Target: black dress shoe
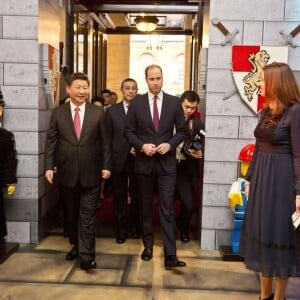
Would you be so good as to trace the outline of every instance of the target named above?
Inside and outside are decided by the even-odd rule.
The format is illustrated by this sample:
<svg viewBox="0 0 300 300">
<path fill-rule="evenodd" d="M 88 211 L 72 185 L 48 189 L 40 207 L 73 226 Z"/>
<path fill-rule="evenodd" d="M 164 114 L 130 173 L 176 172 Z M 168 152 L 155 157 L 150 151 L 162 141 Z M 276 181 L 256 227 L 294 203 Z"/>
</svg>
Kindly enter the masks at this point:
<svg viewBox="0 0 300 300">
<path fill-rule="evenodd" d="M 274 295 L 272 294 L 267 298 L 260 299 L 262 298 L 260 297 L 259 296 L 259 300 L 273 300 L 274 299 Z M 284 297 L 284 299 L 285 299 L 285 298 Z"/>
<path fill-rule="evenodd" d="M 116 243 L 121 244 L 125 243 L 125 242 L 127 238 L 127 236 L 126 235 L 118 234 L 117 233 L 116 239 Z"/>
<path fill-rule="evenodd" d="M 94 269 L 97 268 L 97 263 L 93 260 L 89 261 L 81 261 L 80 264 L 80 268 L 84 270 Z"/>
<path fill-rule="evenodd" d="M 180 231 L 180 240 L 184 243 L 188 243 L 190 239 L 190 235 L 188 231 Z"/>
<path fill-rule="evenodd" d="M 151 248 L 144 248 L 144 249 L 141 255 L 142 260 L 146 261 L 150 261 L 152 259 L 153 255 L 153 249 Z"/>
<path fill-rule="evenodd" d="M 72 250 L 68 252 L 66 256 L 66 260 L 70 261 L 75 260 L 78 256 L 78 248 L 75 246 L 72 247 L 74 248 L 70 249 Z"/>
<path fill-rule="evenodd" d="M 140 237 L 140 233 L 137 231 L 132 231 L 131 234 L 132 238 L 137 239 L 141 238 Z"/>
<path fill-rule="evenodd" d="M 172 268 L 185 267 L 186 265 L 187 264 L 183 261 L 178 260 L 178 258 L 174 255 L 169 255 L 171 256 L 166 256 L 165 258 L 164 265 L 165 263 L 165 268 L 170 269 L 168 268 Z"/>
</svg>

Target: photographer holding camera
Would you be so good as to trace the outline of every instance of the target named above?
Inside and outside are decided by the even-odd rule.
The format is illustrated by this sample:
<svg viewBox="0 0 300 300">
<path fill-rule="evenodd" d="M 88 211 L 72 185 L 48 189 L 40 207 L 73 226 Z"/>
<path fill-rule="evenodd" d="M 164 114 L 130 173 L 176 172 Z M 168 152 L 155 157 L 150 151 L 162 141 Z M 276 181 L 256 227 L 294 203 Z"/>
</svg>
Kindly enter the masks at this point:
<svg viewBox="0 0 300 300">
<path fill-rule="evenodd" d="M 189 132 L 189 139 L 181 143 L 176 149 L 177 169 L 176 192 L 181 202 L 179 215 L 176 221 L 177 226 L 180 232 L 180 238 L 182 242 L 187 243 L 190 239 L 189 226 L 190 228 L 190 221 L 193 213 L 194 203 L 194 186 L 199 176 L 199 165 L 198 160 L 203 157 L 203 147 L 204 137 L 206 133 L 204 129 L 204 125 L 200 118 L 196 117 L 194 114 L 200 101 L 199 96 L 194 91 L 188 90 L 181 95 L 181 100 L 187 127 Z"/>
</svg>

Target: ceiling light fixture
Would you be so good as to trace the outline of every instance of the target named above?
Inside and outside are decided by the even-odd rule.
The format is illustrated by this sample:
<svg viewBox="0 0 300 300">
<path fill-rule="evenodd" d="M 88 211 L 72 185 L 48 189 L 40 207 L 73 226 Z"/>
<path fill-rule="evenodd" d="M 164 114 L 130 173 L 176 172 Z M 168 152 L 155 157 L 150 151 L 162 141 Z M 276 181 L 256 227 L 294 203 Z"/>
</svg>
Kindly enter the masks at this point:
<svg viewBox="0 0 300 300">
<path fill-rule="evenodd" d="M 157 27 L 159 20 L 156 16 L 137 16 L 135 19 L 136 28 L 140 31 L 145 32 L 149 32 L 154 31 Z"/>
</svg>

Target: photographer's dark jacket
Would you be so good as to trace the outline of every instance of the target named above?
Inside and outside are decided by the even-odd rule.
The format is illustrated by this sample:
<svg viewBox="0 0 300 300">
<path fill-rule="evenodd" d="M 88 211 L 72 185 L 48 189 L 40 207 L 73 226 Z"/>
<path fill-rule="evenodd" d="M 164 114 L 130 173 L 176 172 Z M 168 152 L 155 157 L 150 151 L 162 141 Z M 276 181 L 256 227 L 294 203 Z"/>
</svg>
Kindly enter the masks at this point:
<svg viewBox="0 0 300 300">
<path fill-rule="evenodd" d="M 204 130 L 204 125 L 200 118 L 197 117 L 193 115 L 186 120 L 186 125 L 189 133 L 189 137 L 183 143 L 178 146 L 179 147 L 176 152 L 176 156 L 178 164 L 184 164 L 185 166 L 185 170 L 186 168 L 192 177 L 194 179 L 192 180 L 193 184 L 196 183 L 197 180 L 199 176 L 199 159 L 194 158 L 190 156 L 187 156 L 181 153 L 181 150 L 184 143 L 191 141 L 196 134 L 202 129 Z"/>
</svg>

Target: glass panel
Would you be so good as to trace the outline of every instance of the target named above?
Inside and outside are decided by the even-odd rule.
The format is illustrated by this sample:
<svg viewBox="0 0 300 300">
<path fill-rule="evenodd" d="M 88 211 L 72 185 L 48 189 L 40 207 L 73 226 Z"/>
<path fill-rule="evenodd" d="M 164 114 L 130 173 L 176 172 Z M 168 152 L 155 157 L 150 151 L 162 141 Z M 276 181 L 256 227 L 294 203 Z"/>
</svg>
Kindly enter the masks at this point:
<svg viewBox="0 0 300 300">
<path fill-rule="evenodd" d="M 79 25 L 78 38 L 77 43 L 78 41 L 78 54 L 77 52 L 78 58 L 78 64 L 77 71 L 80 72 L 84 72 L 84 51 L 85 33 L 85 25 Z"/>
<path fill-rule="evenodd" d="M 87 52 L 88 50 L 87 57 L 87 74 L 90 80 L 90 84 L 92 88 L 93 85 L 93 81 L 94 67 L 94 59 L 93 50 L 95 46 L 94 39 L 95 39 L 94 34 L 95 36 L 94 29 L 93 31 L 90 27 L 88 37 L 88 47 Z"/>
</svg>

